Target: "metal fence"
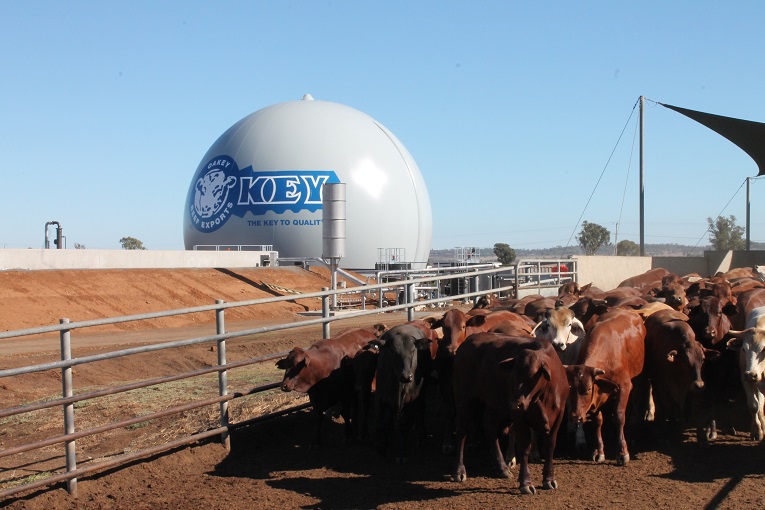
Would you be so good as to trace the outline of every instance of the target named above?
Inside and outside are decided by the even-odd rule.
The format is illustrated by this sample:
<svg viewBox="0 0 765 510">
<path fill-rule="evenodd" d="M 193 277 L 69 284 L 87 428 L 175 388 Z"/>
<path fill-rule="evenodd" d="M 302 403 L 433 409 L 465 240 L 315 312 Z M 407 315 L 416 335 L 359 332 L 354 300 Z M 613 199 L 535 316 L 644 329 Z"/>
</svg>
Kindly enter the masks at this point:
<svg viewBox="0 0 765 510">
<path fill-rule="evenodd" d="M 0 459 L 60 444 L 65 452 L 66 467 L 43 478 L 27 481 L 0 491 L 0 501 L 16 494 L 66 481 L 67 490 L 75 495 L 78 478 L 91 473 L 120 465 L 181 446 L 217 436 L 226 448 L 230 448 L 229 433 L 235 428 L 248 425 L 254 421 L 271 418 L 306 408 L 307 403 L 237 423 L 229 422 L 229 402 L 278 387 L 280 382 L 273 382 L 235 393 L 229 393 L 228 372 L 239 368 L 284 357 L 287 351 L 231 363 L 227 361 L 226 340 L 237 338 L 256 341 L 258 335 L 269 332 L 321 325 L 323 338 L 330 338 L 332 322 L 390 311 L 406 310 L 408 320 L 413 320 L 416 307 L 440 306 L 444 301 L 476 299 L 487 292 L 511 292 L 514 286 L 479 289 L 479 279 L 502 273 L 508 268 L 482 269 L 463 267 L 460 276 L 474 283 L 465 287 L 471 291 L 455 295 L 430 298 L 421 289 L 433 289 L 442 280 L 455 278 L 454 274 L 429 275 L 417 278 L 401 273 L 399 281 L 390 281 L 364 286 L 364 293 L 392 291 L 403 298 L 383 309 L 377 308 L 337 313 L 329 308 L 332 296 L 359 293 L 358 287 L 268 298 L 228 303 L 219 300 L 211 305 L 112 318 L 74 322 L 61 318 L 60 324 L 0 333 L 0 339 L 15 339 L 35 335 L 58 333 L 60 338 L 60 361 L 0 370 L 0 379 L 53 370 L 61 370 L 62 396 L 58 398 L 0 409 L 0 421 L 45 409 L 61 408 L 63 412 L 64 433 L 41 440 L 0 449 Z M 76 394 L 72 376 L 73 367 L 110 359 L 126 359 L 133 355 L 208 343 L 217 351 L 217 364 L 197 370 Z M 194 400 L 159 411 L 140 415 L 88 429 L 78 430 L 74 406 L 99 397 L 118 394 L 151 386 L 156 386 L 213 373 L 218 374 L 218 393 L 216 397 Z M 73 333 L 93 327 L 154 319 L 202 312 L 215 313 L 217 334 L 147 345 L 76 358 L 72 357 Z M 217 405 L 219 414 L 218 426 L 146 448 L 78 467 L 76 451 L 77 440 L 121 428 L 203 407 Z M 225 311 L 232 308 L 249 307 L 304 298 L 318 298 L 322 300 L 321 317 L 289 323 L 230 332 L 225 329 Z"/>
</svg>

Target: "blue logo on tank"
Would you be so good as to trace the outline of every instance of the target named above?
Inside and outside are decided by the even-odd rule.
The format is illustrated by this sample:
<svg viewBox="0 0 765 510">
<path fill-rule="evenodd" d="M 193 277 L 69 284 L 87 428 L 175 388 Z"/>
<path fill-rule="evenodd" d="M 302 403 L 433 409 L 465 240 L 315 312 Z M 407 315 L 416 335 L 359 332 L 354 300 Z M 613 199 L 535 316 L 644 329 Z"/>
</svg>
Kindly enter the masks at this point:
<svg viewBox="0 0 765 510">
<path fill-rule="evenodd" d="M 318 170 L 254 171 L 251 166 L 239 170 L 235 161 L 227 156 L 218 156 L 210 160 L 195 177 L 195 184 L 189 194 L 187 206 L 189 210 L 192 223 L 196 229 L 202 232 L 212 232 L 221 227 L 232 215 L 242 217 L 248 212 L 257 216 L 271 212 L 282 214 L 288 211 L 298 212 L 303 211 L 315 212 L 322 208 L 322 186 L 327 183 L 340 183 L 334 171 Z"/>
</svg>

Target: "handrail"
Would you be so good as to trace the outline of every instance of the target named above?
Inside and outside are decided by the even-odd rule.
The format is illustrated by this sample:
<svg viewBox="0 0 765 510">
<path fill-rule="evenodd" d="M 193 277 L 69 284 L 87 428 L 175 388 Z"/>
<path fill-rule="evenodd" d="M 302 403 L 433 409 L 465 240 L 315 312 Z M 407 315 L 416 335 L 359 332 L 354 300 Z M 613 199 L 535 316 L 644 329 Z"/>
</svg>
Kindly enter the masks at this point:
<svg viewBox="0 0 765 510">
<path fill-rule="evenodd" d="M 215 312 L 218 323 L 217 334 L 122 349 L 109 352 L 52 362 L 0 370 L 0 378 L 16 376 L 53 369 L 70 370 L 75 366 L 133 355 L 208 343 L 218 345 L 219 363 L 204 368 L 97 390 L 75 395 L 65 378 L 64 393 L 61 398 L 0 409 L 0 419 L 41 410 L 63 407 L 67 433 L 23 445 L 10 445 L 0 453 L 1 458 L 61 443 L 66 444 L 67 458 L 66 472 L 0 491 L 0 500 L 15 494 L 66 480 L 69 492 L 75 495 L 77 478 L 93 471 L 117 465 L 180 445 L 220 435 L 223 442 L 231 430 L 264 419 L 303 409 L 308 405 L 302 404 L 237 423 L 229 423 L 225 402 L 278 388 L 279 383 L 272 382 L 243 391 L 228 394 L 225 383 L 220 385 L 218 396 L 188 402 L 145 414 L 83 430 L 74 430 L 75 411 L 74 403 L 217 372 L 224 382 L 228 371 L 283 357 L 287 352 L 276 353 L 230 363 L 225 361 L 226 340 L 237 338 L 253 337 L 270 332 L 321 325 L 327 337 L 330 323 L 384 312 L 405 311 L 411 315 L 415 306 L 437 305 L 459 299 L 476 298 L 487 293 L 513 290 L 513 285 L 415 301 L 413 292 L 405 291 L 406 300 L 411 301 L 380 308 L 372 308 L 333 315 L 325 312 L 318 318 L 228 332 L 223 327 L 223 313 L 228 309 L 309 298 L 321 298 L 325 304 L 332 296 L 377 290 L 404 289 L 456 277 L 474 278 L 503 272 L 508 269 L 493 267 L 489 269 L 462 267 L 462 271 L 429 275 L 413 278 L 409 274 L 404 280 L 293 295 L 273 297 L 230 303 L 219 302 L 215 304 L 125 316 L 57 324 L 0 333 L 0 339 L 16 338 L 43 333 L 59 332 L 62 340 L 62 352 L 70 347 L 72 332 L 92 327 L 178 315 L 205 312 Z M 75 441 L 84 437 L 214 404 L 221 404 L 220 426 L 208 431 L 147 448 L 138 452 L 85 467 L 76 467 L 73 456 Z"/>
</svg>

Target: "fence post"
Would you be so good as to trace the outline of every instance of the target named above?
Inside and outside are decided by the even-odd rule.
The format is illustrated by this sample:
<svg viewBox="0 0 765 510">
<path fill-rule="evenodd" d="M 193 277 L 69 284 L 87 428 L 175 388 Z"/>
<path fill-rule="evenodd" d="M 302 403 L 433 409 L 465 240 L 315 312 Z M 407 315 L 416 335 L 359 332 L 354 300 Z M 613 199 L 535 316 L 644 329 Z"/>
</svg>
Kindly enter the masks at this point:
<svg viewBox="0 0 765 510">
<path fill-rule="evenodd" d="M 407 313 L 408 321 L 414 321 L 414 283 L 407 283 L 405 286 L 405 299 L 407 304 L 410 305 L 407 309 Z M 410 280 L 412 279 L 410 275 L 407 275 L 406 279 Z"/>
<path fill-rule="evenodd" d="M 322 316 L 325 320 L 330 317 L 330 313 L 329 296 L 323 294 L 322 299 Z M 330 338 L 330 322 L 323 322 L 322 326 L 323 334 L 323 338 L 326 339 Z M 329 290 L 327 287 L 323 287 L 321 292 L 325 292 Z"/>
<path fill-rule="evenodd" d="M 230 436 L 228 431 L 229 421 L 228 401 L 220 401 L 220 426 L 226 429 L 221 435 L 221 441 L 227 451 L 230 451 Z M 224 396 L 228 394 L 227 386 L 228 386 L 227 370 L 225 368 L 218 371 L 219 387 L 219 395 Z M 226 342 L 224 338 L 217 341 L 218 361 L 218 366 L 224 366 L 227 364 L 226 349 Z M 224 309 L 220 308 L 216 310 L 216 334 L 221 335 L 225 334 L 225 322 Z M 216 304 L 221 305 L 224 301 L 220 299 L 216 299 Z"/>
<path fill-rule="evenodd" d="M 76 462 L 76 444 L 75 440 L 65 440 L 66 466 L 67 472 L 71 472 L 77 469 Z M 60 330 L 60 339 L 61 361 L 72 360 L 71 349 L 70 330 Z M 72 366 L 62 368 L 62 388 L 63 398 L 68 398 L 73 396 Z M 74 416 L 74 403 L 63 405 L 64 417 L 64 432 L 66 435 L 75 433 Z M 72 478 L 67 480 L 67 490 L 70 495 L 76 496 L 77 490 L 77 478 Z M 67 318 L 63 318 L 59 320 L 61 324 L 67 324 L 71 321 Z"/>
<path fill-rule="evenodd" d="M 479 277 L 480 276 L 476 275 L 469 278 L 472 280 L 473 285 L 473 289 L 469 289 L 469 292 L 478 292 L 480 289 L 480 282 Z M 476 295 L 477 296 L 473 296 L 472 301 L 473 299 L 473 305 L 476 305 L 480 296 Z"/>
</svg>

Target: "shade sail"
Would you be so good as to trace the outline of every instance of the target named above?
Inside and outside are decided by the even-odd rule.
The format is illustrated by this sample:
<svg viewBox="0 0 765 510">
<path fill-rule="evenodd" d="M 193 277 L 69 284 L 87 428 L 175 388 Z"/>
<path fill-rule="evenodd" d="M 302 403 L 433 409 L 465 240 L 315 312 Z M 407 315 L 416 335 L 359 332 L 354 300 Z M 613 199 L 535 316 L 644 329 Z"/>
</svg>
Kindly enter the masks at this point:
<svg viewBox="0 0 765 510">
<path fill-rule="evenodd" d="M 765 175 L 765 123 L 750 121 L 701 112 L 666 104 L 658 103 L 663 106 L 676 111 L 696 121 L 723 136 L 747 153 L 755 162 L 759 168 L 758 176 Z"/>
</svg>

